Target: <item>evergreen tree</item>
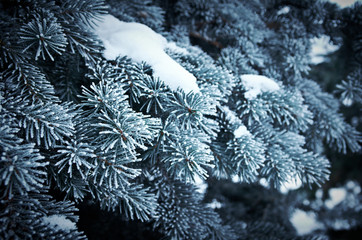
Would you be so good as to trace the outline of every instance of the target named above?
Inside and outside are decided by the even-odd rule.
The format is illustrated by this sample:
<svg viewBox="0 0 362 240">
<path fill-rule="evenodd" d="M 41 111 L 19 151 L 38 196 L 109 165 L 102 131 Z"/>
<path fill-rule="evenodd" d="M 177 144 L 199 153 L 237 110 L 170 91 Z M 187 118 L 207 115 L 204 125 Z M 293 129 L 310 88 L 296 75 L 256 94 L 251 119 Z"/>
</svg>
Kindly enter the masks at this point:
<svg viewBox="0 0 362 240">
<path fill-rule="evenodd" d="M 302 1 L 269 0 L 249 1 L 223 0 L 200 1 L 181 0 L 177 1 L 27 0 L 5 0 L 0 3 L 0 100 L 0 131 L 1 239 L 59 239 L 108 238 L 229 239 L 299 239 L 289 220 L 289 206 L 297 203 L 277 191 L 286 183 L 298 178 L 306 187 L 320 187 L 330 176 L 329 148 L 343 154 L 360 152 L 361 134 L 348 122 L 340 111 L 339 97 L 344 105 L 361 103 L 361 36 L 357 34 L 361 26 L 362 6 L 359 2 L 350 8 L 342 10 L 332 3 L 312 0 Z M 323 90 L 313 78 L 310 61 L 311 39 L 325 34 L 351 53 L 350 64 L 338 81 L 336 96 Z M 106 42 L 99 26 L 105 18 L 126 27 L 131 31 L 141 30 L 163 44 L 158 62 L 148 54 L 156 49 L 147 48 L 148 40 L 133 34 L 134 44 L 123 40 L 127 35 L 119 35 L 115 41 Z M 202 194 L 195 183 L 200 178 L 209 185 L 207 195 Z M 215 198 L 224 206 L 217 210 L 208 204 Z M 92 210 L 98 219 L 97 225 L 87 221 Z M 241 198 L 250 204 L 254 198 L 261 205 L 236 204 Z M 115 44 L 128 53 L 115 56 Z M 266 189 L 257 184 L 264 178 L 272 189 Z M 326 237 L 321 233 L 304 237 L 315 239 Z M 236 178 L 244 184 L 230 184 L 232 178 Z M 121 224 L 131 227 L 127 230 L 117 230 Z M 115 35 L 121 25 L 113 25 Z M 76 205 L 81 210 L 79 221 Z M 103 222 L 102 216 L 113 221 Z"/>
</svg>

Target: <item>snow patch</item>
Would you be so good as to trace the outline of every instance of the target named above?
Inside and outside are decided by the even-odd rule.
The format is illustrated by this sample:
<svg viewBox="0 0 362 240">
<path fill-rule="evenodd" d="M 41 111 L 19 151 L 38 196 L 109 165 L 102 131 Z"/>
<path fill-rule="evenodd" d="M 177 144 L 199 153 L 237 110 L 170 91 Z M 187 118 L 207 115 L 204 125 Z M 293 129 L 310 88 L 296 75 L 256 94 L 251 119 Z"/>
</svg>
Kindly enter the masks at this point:
<svg viewBox="0 0 362 240">
<path fill-rule="evenodd" d="M 280 88 L 278 84 L 273 80 L 265 76 L 260 75 L 248 74 L 244 74 L 246 75 L 241 75 L 241 79 L 246 90 L 245 97 L 250 100 L 255 99 L 257 95 L 261 94 L 263 92 L 271 92 L 278 91 Z"/>
<path fill-rule="evenodd" d="M 140 23 L 130 22 L 124 22 L 119 20 L 113 16 L 108 14 L 103 17 L 101 21 L 99 21 L 95 27 L 95 32 L 102 41 L 104 45 L 105 49 L 103 53 L 104 57 L 109 60 L 113 60 L 119 56 L 127 56 L 139 63 L 144 61 L 151 65 L 151 66 L 154 71 L 154 76 L 159 78 L 173 90 L 179 88 L 183 89 L 187 93 L 191 91 L 200 92 L 199 88 L 196 82 L 196 78 L 168 55 L 163 51 L 167 47 L 171 49 L 180 51 L 180 48 L 175 45 L 177 44 L 168 43 L 166 38 L 155 32 L 147 26 Z"/>
<path fill-rule="evenodd" d="M 251 136 L 250 132 L 247 129 L 244 125 L 239 126 L 236 130 L 235 128 L 234 134 L 235 138 L 239 138 L 243 136 Z"/>
<path fill-rule="evenodd" d="M 348 7 L 355 3 L 356 2 L 361 0 L 328 0 L 331 2 L 335 3 L 341 7 L 344 8 L 344 7 Z"/>
<path fill-rule="evenodd" d="M 266 178 L 262 178 L 259 180 L 259 184 L 264 187 L 266 188 L 270 188 L 268 187 L 270 186 L 268 180 L 267 182 Z"/>
<path fill-rule="evenodd" d="M 241 123 L 241 120 L 236 116 L 235 112 L 231 111 L 229 107 L 225 106 L 221 106 L 220 109 L 225 113 L 226 117 L 226 119 L 228 119 L 230 123 L 230 124 L 234 124 L 238 123 L 237 124 Z"/>
<path fill-rule="evenodd" d="M 355 186 L 353 189 L 353 193 L 357 195 L 360 194 L 361 190 L 361 187 L 359 186 Z"/>
<path fill-rule="evenodd" d="M 351 225 L 350 225 L 348 220 L 346 219 L 338 219 L 331 224 L 334 230 L 349 230 L 351 227 Z"/>
<path fill-rule="evenodd" d="M 196 191 L 202 194 L 205 194 L 206 192 L 206 188 L 207 190 L 208 185 L 205 181 L 198 176 L 196 175 L 194 179 L 194 183 L 195 183 L 197 189 Z"/>
<path fill-rule="evenodd" d="M 289 13 L 290 9 L 290 7 L 288 6 L 286 6 L 284 7 L 277 12 L 277 15 L 281 15 Z"/>
<path fill-rule="evenodd" d="M 251 136 L 251 134 L 247 129 L 246 127 L 236 115 L 235 112 L 231 111 L 228 106 L 223 106 L 219 108 L 225 113 L 227 121 L 228 119 L 230 123 L 230 124 L 234 126 L 235 127 L 234 134 L 235 138 L 239 138 L 243 136 Z"/>
<path fill-rule="evenodd" d="M 322 199 L 323 195 L 323 190 L 322 189 L 318 189 L 315 194 L 315 197 L 318 199 Z"/>
<path fill-rule="evenodd" d="M 325 204 L 327 208 L 331 209 L 333 208 L 340 203 L 346 198 L 347 194 L 347 192 L 345 188 L 332 188 L 329 190 L 329 194 L 330 198 L 325 201 Z"/>
<path fill-rule="evenodd" d="M 241 181 L 240 177 L 237 175 L 233 175 L 231 179 L 233 183 L 240 183 Z"/>
<path fill-rule="evenodd" d="M 76 226 L 75 223 L 65 217 L 66 216 L 60 215 L 49 215 L 51 216 L 47 216 L 43 217 L 43 222 L 46 224 L 59 230 L 76 230 Z"/>
<path fill-rule="evenodd" d="M 314 213 L 310 212 L 306 212 L 302 210 L 298 209 L 296 209 L 291 216 L 290 220 L 293 225 L 297 231 L 298 235 L 301 235 L 308 234 L 317 229 L 319 229 L 324 228 L 322 224 L 316 220 L 316 216 Z"/>
<path fill-rule="evenodd" d="M 306 199 L 303 200 L 303 205 L 307 206 L 310 205 L 310 201 Z"/>
<path fill-rule="evenodd" d="M 283 184 L 282 185 L 280 189 L 280 192 L 285 194 L 289 192 L 290 190 L 294 190 L 298 189 L 302 186 L 302 182 L 300 178 L 298 176 L 294 176 L 296 177 L 291 178 Z"/>
<path fill-rule="evenodd" d="M 311 62 L 314 64 L 318 64 L 324 61 L 325 61 L 325 55 L 326 55 L 337 50 L 339 47 L 339 46 L 331 44 L 330 39 L 328 36 L 324 35 L 319 38 L 314 37 L 316 38 L 311 39 L 312 47 L 310 54 L 309 54 L 311 58 Z"/>
<path fill-rule="evenodd" d="M 212 202 L 207 204 L 207 206 L 213 209 L 220 209 L 222 207 L 222 203 L 220 203 L 217 199 L 213 199 L 213 200 Z"/>
<path fill-rule="evenodd" d="M 353 99 L 348 97 L 344 98 L 342 101 L 343 105 L 347 106 L 348 107 L 352 105 L 353 103 Z"/>
<path fill-rule="evenodd" d="M 190 54 L 187 49 L 179 47 L 180 46 L 177 46 L 175 42 L 167 42 L 166 47 L 168 49 L 174 52 L 186 55 Z"/>
</svg>

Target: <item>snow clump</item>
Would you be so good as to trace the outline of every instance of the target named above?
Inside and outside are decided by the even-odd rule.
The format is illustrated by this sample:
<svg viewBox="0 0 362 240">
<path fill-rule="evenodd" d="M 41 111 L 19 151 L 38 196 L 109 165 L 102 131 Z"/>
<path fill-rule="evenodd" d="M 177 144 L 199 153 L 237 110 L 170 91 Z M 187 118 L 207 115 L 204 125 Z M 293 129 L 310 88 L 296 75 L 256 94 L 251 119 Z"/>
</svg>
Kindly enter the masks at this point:
<svg viewBox="0 0 362 240">
<path fill-rule="evenodd" d="M 323 227 L 323 225 L 319 222 L 317 221 L 316 216 L 313 212 L 306 212 L 297 208 L 293 213 L 290 218 L 290 221 L 297 231 L 298 235 L 303 235 L 308 234 L 314 231 L 315 230 L 324 228 Z"/>
<path fill-rule="evenodd" d="M 245 97 L 249 100 L 255 99 L 257 96 L 263 92 L 271 92 L 278 91 L 280 88 L 278 84 L 273 80 L 265 76 L 260 75 L 248 74 L 244 74 L 246 75 L 241 75 L 241 79 L 244 86 L 246 90 Z"/>
<path fill-rule="evenodd" d="M 126 56 L 139 63 L 145 62 L 151 66 L 154 71 L 154 76 L 159 78 L 173 90 L 180 88 L 184 90 L 187 93 L 191 91 L 200 92 L 199 88 L 196 82 L 196 78 L 168 55 L 166 53 L 164 49 L 168 48 L 173 49 L 180 49 L 173 43 L 168 43 L 166 39 L 161 35 L 155 32 L 150 28 L 144 24 L 133 22 L 124 22 L 119 20 L 113 16 L 108 14 L 103 17 L 101 21 L 98 22 L 94 29 L 96 34 L 103 42 L 105 49 L 103 53 L 104 57 L 109 60 L 113 60 L 120 56 Z"/>
<path fill-rule="evenodd" d="M 75 223 L 65 217 L 66 216 L 60 215 L 52 215 L 44 217 L 43 218 L 43 222 L 46 224 L 59 230 L 65 230 L 67 231 L 72 230 L 76 230 L 76 226 Z"/>
<path fill-rule="evenodd" d="M 250 132 L 248 131 L 246 127 L 236 115 L 235 112 L 231 111 L 227 106 L 220 106 L 221 110 L 225 113 L 226 117 L 226 119 L 228 119 L 231 125 L 236 126 L 237 126 L 234 131 L 233 133 L 234 133 L 235 138 L 239 138 L 243 136 L 252 136 Z"/>
</svg>

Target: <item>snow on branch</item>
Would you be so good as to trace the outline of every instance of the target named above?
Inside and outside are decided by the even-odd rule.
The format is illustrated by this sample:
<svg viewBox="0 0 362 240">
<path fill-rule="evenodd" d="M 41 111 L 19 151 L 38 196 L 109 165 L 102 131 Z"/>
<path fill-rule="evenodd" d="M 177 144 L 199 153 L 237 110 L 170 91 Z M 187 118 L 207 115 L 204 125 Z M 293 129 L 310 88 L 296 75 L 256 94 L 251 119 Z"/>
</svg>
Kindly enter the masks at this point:
<svg viewBox="0 0 362 240">
<path fill-rule="evenodd" d="M 236 115 L 235 112 L 231 111 L 227 106 L 223 106 L 219 108 L 224 112 L 224 113 L 226 117 L 230 122 L 231 125 L 235 126 L 234 133 L 235 138 L 239 138 L 246 135 L 247 136 L 251 136 L 251 134 L 246 127 Z"/>
<path fill-rule="evenodd" d="M 246 90 L 245 97 L 250 100 L 255 99 L 257 95 L 261 94 L 263 92 L 269 92 L 278 91 L 280 88 L 278 84 L 273 80 L 265 76 L 260 75 L 248 74 L 244 74 L 246 75 L 241 75 L 241 79 L 244 86 Z"/>
<path fill-rule="evenodd" d="M 200 92 L 194 76 L 180 65 L 168 55 L 165 53 L 164 49 L 168 47 L 175 47 L 173 43 L 168 43 L 164 37 L 157 33 L 147 26 L 140 23 L 130 22 L 123 22 L 111 15 L 105 15 L 102 20 L 98 22 L 95 28 L 95 32 L 102 41 L 104 45 L 105 49 L 103 54 L 106 59 L 112 60 L 120 56 L 127 56 L 137 62 L 145 62 L 149 64 L 154 71 L 154 76 L 159 78 L 173 90 L 180 88 L 184 90 L 187 93 L 191 91 Z"/>
<path fill-rule="evenodd" d="M 242 136 L 246 135 L 251 136 L 250 132 L 247 129 L 244 125 L 239 126 L 236 130 L 235 128 L 234 134 L 235 138 L 240 138 Z"/>
<path fill-rule="evenodd" d="M 59 230 L 66 230 L 64 231 L 75 230 L 76 228 L 76 227 L 75 223 L 65 217 L 66 216 L 60 215 L 53 215 L 49 216 L 43 217 L 43 222 L 46 224 Z"/>
</svg>

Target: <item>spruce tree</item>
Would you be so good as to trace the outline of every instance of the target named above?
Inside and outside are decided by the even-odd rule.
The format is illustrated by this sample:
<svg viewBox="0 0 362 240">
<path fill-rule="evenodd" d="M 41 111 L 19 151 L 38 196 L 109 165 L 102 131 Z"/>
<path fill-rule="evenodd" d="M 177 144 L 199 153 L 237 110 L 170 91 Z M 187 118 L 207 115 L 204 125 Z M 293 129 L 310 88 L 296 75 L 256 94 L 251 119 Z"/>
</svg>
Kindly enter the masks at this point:
<svg viewBox="0 0 362 240">
<path fill-rule="evenodd" d="M 288 218 L 288 206 L 296 203 L 277 191 L 288 182 L 299 179 L 306 188 L 319 187 L 328 180 L 331 166 L 327 156 L 330 149 L 341 154 L 360 152 L 361 134 L 347 122 L 340 110 L 339 97 L 343 104 L 361 103 L 361 36 L 357 34 L 361 27 L 362 5 L 358 3 L 342 11 L 337 5 L 324 1 L 247 0 L 174 1 L 70 0 L 5 0 L 0 3 L 0 100 L 0 164 L 1 205 L 0 209 L 1 239 L 94 239 L 98 238 L 235 239 L 299 239 Z M 313 79 L 310 60 L 311 38 L 328 35 L 333 42 L 349 49 L 351 55 L 350 64 L 338 81 L 335 95 L 327 92 Z M 115 35 L 121 23 L 132 31 L 140 30 L 163 44 L 157 60 L 149 54 L 148 39 L 138 35 L 129 43 L 121 41 L 127 35 L 119 35 L 115 42 L 100 33 L 103 19 L 112 19 Z M 105 216 L 115 222 L 87 226 L 88 211 L 93 211 L 102 223 Z M 259 206 L 233 204 L 242 193 L 247 201 L 258 200 Z M 201 179 L 209 184 L 207 194 L 200 193 L 196 181 Z M 209 203 L 213 198 L 224 203 L 222 209 L 212 208 Z M 129 52 L 114 56 L 112 43 Z M 265 189 L 257 183 L 264 178 L 272 189 Z M 324 238 L 323 233 L 304 237 L 310 239 Z M 124 229 L 127 235 L 118 229 L 122 224 L 137 232 Z M 236 177 L 240 183 L 229 184 Z"/>
</svg>

